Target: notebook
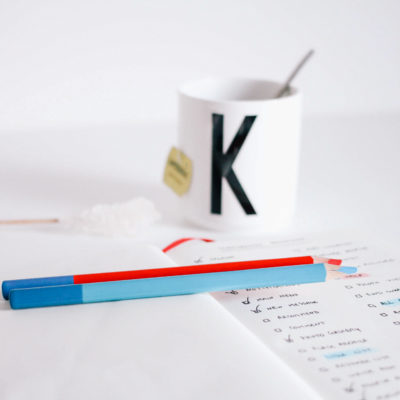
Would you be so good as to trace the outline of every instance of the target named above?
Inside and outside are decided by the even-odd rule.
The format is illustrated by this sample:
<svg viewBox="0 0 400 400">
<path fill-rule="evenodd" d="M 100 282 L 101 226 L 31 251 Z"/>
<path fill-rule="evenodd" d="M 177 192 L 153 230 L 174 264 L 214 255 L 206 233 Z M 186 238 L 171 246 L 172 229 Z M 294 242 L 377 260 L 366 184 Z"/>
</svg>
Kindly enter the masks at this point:
<svg viewBox="0 0 400 400">
<path fill-rule="evenodd" d="M 117 400 L 202 399 L 223 399 L 240 400 L 247 397 L 257 400 L 265 399 L 266 392 L 272 394 L 275 398 L 292 399 L 298 396 L 308 399 L 314 397 L 309 388 L 288 366 L 266 347 L 209 294 L 90 304 L 86 306 L 53 307 L 27 310 L 11 310 L 7 301 L 0 299 L 0 400 L 65 400 L 76 399 Z M 2 279 L 67 274 L 165 266 L 174 264 L 157 246 L 136 243 L 131 239 L 111 238 L 66 234 L 50 230 L 8 229 L 0 233 L 0 274 Z"/>
<path fill-rule="evenodd" d="M 177 264 L 204 263 L 263 258 L 275 258 L 308 254 L 343 259 L 343 265 L 358 266 L 358 273 L 344 279 L 306 285 L 229 291 L 213 293 L 213 297 L 257 337 L 324 399 L 385 399 L 400 398 L 400 264 L 395 257 L 351 236 L 342 235 L 315 235 L 307 237 L 302 236 L 277 240 L 260 239 L 207 243 L 196 241 L 187 242 L 169 251 L 169 255 Z"/>
<path fill-rule="evenodd" d="M 400 397 L 400 347 L 398 343 L 400 324 L 400 276 L 397 259 L 386 251 L 380 253 L 372 246 L 341 234 L 286 238 L 282 241 L 260 238 L 206 243 L 199 241 L 186 242 L 164 253 L 157 246 L 132 243 L 131 239 L 111 239 L 80 236 L 56 235 L 44 232 L 24 232 L 9 232 L 3 235 L 0 255 L 2 278 L 13 278 L 108 271 L 115 270 L 292 256 L 309 254 L 343 259 L 345 265 L 357 265 L 359 273 L 344 280 L 315 284 L 221 292 L 209 294 L 14 311 L 4 301 L 0 307 L 0 337 L 2 361 L 0 365 L 0 399 L 50 399 L 85 398 L 108 399 L 112 397 L 149 399 L 168 398 L 291 399 L 388 399 Z"/>
</svg>

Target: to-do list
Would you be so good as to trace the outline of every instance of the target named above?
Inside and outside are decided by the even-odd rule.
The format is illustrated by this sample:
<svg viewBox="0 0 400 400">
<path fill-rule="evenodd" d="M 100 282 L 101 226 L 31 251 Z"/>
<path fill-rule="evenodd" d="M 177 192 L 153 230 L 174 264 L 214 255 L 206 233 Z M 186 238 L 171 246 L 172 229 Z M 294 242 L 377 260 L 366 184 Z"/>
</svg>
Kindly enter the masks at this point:
<svg viewBox="0 0 400 400">
<path fill-rule="evenodd" d="M 344 279 L 313 284 L 241 290 L 214 293 L 213 296 L 295 371 L 323 398 L 336 399 L 379 400 L 400 398 L 400 262 L 390 255 L 377 251 L 371 246 L 349 239 L 316 236 L 311 238 L 300 237 L 282 241 L 263 240 L 240 242 L 224 242 L 209 244 L 195 244 L 175 251 L 171 256 L 181 264 L 192 262 L 205 263 L 226 261 L 311 255 L 342 259 L 345 266 L 355 266 L 359 269 L 356 274 L 348 276 Z"/>
</svg>

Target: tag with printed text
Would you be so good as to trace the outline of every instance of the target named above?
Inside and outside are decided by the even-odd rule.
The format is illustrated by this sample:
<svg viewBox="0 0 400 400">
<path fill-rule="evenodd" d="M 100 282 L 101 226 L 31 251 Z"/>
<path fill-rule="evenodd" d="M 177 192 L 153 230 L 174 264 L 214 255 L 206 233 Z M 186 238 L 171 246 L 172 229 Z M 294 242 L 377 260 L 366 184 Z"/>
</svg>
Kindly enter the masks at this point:
<svg viewBox="0 0 400 400">
<path fill-rule="evenodd" d="M 172 189 L 177 195 L 181 196 L 188 191 L 191 182 L 192 174 L 192 162 L 183 152 L 173 146 L 168 156 L 168 157 L 164 173 L 164 183 Z"/>
</svg>

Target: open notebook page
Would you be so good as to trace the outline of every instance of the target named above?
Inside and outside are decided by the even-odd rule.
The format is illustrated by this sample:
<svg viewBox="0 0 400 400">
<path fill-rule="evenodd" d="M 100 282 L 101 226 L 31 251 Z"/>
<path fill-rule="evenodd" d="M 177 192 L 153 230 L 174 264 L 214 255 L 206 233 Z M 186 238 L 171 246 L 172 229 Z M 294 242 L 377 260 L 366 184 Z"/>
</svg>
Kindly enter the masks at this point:
<svg viewBox="0 0 400 400">
<path fill-rule="evenodd" d="M 314 284 L 220 292 L 213 294 L 216 299 L 291 367 L 297 374 L 305 379 L 324 399 L 377 400 L 400 398 L 400 264 L 392 255 L 376 250 L 373 246 L 342 235 L 318 235 L 273 241 L 264 239 L 209 243 L 195 242 L 186 243 L 168 253 L 179 264 L 220 262 L 238 260 L 287 257 L 299 255 L 315 255 L 343 259 L 343 265 L 358 266 L 358 273 L 345 279 Z"/>
<path fill-rule="evenodd" d="M 195 295 L 21 310 L 11 310 L 6 300 L 0 300 L 0 399 L 14 400 L 113 399 L 224 399 L 237 400 L 245 398 L 260 400 L 270 396 L 284 399 L 309 398 L 307 387 L 295 374 L 208 294 Z M 0 232 L 0 270 L 2 279 L 9 279 L 167 266 L 172 264 L 171 260 L 157 248 L 135 244 L 131 239 L 115 239 L 63 234 L 59 232 L 18 229 L 8 229 Z M 290 376 L 291 385 L 286 384 Z"/>
</svg>

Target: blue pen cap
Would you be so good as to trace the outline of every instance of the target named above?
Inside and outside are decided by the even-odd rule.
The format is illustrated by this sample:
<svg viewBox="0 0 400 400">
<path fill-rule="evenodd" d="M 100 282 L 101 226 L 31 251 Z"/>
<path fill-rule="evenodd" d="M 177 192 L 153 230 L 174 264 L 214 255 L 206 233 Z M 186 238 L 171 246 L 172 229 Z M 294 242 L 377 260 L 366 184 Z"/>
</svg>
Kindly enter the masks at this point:
<svg viewBox="0 0 400 400">
<path fill-rule="evenodd" d="M 25 279 L 9 280 L 3 281 L 2 286 L 2 293 L 4 298 L 8 301 L 10 291 L 13 289 L 30 288 L 37 287 L 54 286 L 67 285 L 74 284 L 74 280 L 73 275 L 68 276 L 61 276 L 49 277 L 35 278 Z"/>
<path fill-rule="evenodd" d="M 82 298 L 82 285 L 66 285 L 64 286 L 56 286 L 48 287 L 44 290 L 40 288 L 16 289 L 12 289 L 9 294 L 11 308 L 16 309 L 30 308 L 52 306 L 61 305 L 80 304 L 83 302 Z"/>
</svg>

